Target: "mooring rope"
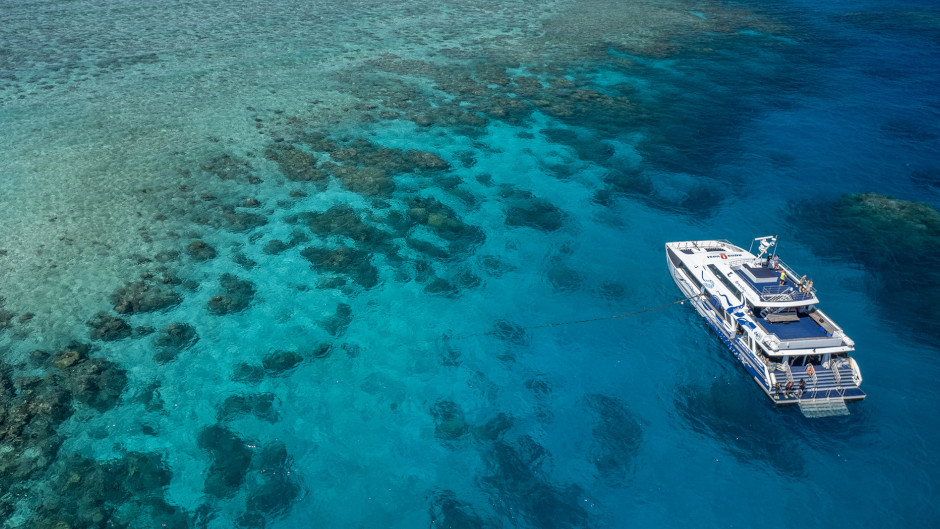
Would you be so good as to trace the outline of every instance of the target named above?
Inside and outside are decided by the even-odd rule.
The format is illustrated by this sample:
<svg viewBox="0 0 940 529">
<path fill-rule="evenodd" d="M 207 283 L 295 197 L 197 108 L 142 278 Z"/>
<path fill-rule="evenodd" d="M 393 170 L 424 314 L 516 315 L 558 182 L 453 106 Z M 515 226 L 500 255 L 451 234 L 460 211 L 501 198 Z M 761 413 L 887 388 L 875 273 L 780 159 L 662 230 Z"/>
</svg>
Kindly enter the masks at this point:
<svg viewBox="0 0 940 529">
<path fill-rule="evenodd" d="M 520 329 L 534 329 L 576 324 L 615 319 L 624 318 L 669 307 L 704 295 L 704 293 L 701 293 L 688 297 L 663 305 L 629 313 L 611 316 L 601 317 L 582 320 L 578 320 L 545 324 L 523 327 Z"/>
<path fill-rule="evenodd" d="M 623 314 L 580 320 L 576 320 L 536 325 L 514 327 L 520 331 L 525 331 L 533 329 L 546 328 L 560 326 L 586 323 L 598 321 L 611 320 L 633 316 L 669 307 L 705 295 L 704 293 L 700 293 L 667 304 Z M 456 335 L 444 335 L 445 340 L 458 340 L 480 336 L 490 335 L 495 332 L 492 330 L 489 331 Z"/>
</svg>

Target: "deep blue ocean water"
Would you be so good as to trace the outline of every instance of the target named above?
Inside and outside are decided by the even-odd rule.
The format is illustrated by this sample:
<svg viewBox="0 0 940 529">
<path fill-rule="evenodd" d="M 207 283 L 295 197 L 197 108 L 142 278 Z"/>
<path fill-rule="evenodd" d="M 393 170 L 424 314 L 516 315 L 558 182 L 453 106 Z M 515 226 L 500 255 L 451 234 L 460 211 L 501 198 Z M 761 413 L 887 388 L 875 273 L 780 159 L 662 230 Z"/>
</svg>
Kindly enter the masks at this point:
<svg viewBox="0 0 940 529">
<path fill-rule="evenodd" d="M 797 525 L 805 527 L 929 527 L 940 523 L 937 397 L 940 275 L 940 11 L 933 1 L 590 1 L 324 2 L 304 4 L 274 0 L 186 3 L 157 0 L 132 4 L 102 0 L 0 1 L 0 518 L 3 527 L 635 527 Z M 664 242 L 723 237 L 739 244 L 778 233 L 783 260 L 814 279 L 824 309 L 854 339 L 868 397 L 844 417 L 810 420 L 794 408 L 776 409 L 687 304 L 616 319 L 607 318 L 670 304 L 682 296 L 665 269 Z"/>
</svg>

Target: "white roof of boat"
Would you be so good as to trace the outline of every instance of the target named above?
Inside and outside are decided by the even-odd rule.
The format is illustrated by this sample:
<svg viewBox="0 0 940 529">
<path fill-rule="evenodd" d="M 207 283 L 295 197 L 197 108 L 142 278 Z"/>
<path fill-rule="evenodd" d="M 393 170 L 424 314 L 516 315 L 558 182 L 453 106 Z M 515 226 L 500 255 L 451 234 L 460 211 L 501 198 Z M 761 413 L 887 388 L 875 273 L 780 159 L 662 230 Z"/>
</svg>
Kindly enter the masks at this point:
<svg viewBox="0 0 940 529">
<path fill-rule="evenodd" d="M 819 303 L 814 290 L 805 292 L 800 289 L 799 278 L 785 263 L 777 260 L 778 269 L 773 268 L 774 260 L 760 258 L 726 240 L 711 240 L 671 242 L 666 244 L 667 248 L 673 249 L 676 256 L 699 276 L 695 279 L 717 281 L 713 287 L 705 286 L 714 293 L 718 284 L 723 284 L 725 290 L 739 298 L 742 292 L 754 306 L 802 306 Z M 785 273 L 785 284 L 780 286 L 779 279 L 781 271 Z"/>
</svg>

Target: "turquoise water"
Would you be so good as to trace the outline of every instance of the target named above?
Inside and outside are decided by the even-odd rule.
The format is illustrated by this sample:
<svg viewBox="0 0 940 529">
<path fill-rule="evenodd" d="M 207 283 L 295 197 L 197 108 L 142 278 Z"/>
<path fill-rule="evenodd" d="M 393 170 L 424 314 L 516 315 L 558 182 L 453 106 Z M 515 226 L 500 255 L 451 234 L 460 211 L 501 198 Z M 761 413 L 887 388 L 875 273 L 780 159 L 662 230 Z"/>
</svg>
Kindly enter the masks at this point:
<svg viewBox="0 0 940 529">
<path fill-rule="evenodd" d="M 933 526 L 940 518 L 935 499 L 940 463 L 930 444 L 937 431 L 937 308 L 931 301 L 940 291 L 940 180 L 938 147 L 940 12 L 931 2 L 764 2 L 460 1 L 441 6 L 418 2 L 145 2 L 0 0 L 0 402 L 0 519 L 5 527 L 508 527 L 755 526 L 757 520 L 814 527 Z M 808 421 L 795 409 L 775 409 L 688 305 L 675 305 L 629 317 L 553 326 L 547 324 L 614 316 L 669 304 L 682 297 L 664 267 L 664 242 L 725 237 L 738 244 L 779 233 L 782 259 L 815 280 L 824 308 L 854 339 L 868 397 L 844 417 Z"/>
</svg>

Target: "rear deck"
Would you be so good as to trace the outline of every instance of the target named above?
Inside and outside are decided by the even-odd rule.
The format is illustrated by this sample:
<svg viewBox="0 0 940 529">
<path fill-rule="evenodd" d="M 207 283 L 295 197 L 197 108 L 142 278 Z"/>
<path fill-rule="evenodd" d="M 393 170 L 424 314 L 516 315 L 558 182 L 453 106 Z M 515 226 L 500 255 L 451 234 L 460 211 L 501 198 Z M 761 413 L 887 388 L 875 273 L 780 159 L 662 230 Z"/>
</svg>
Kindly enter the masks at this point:
<svg viewBox="0 0 940 529">
<path fill-rule="evenodd" d="M 775 375 L 780 385 L 780 389 L 765 390 L 777 405 L 792 404 L 810 401 L 834 399 L 842 399 L 848 401 L 865 399 L 866 394 L 853 382 L 851 366 L 843 365 L 829 369 L 819 365 L 813 365 L 814 371 L 812 375 L 807 372 L 807 366 L 791 366 L 790 369 L 794 390 L 788 393 L 785 389 L 788 380 L 784 371 L 776 371 Z M 801 392 L 798 387 L 800 379 L 805 382 L 805 389 Z"/>
</svg>

